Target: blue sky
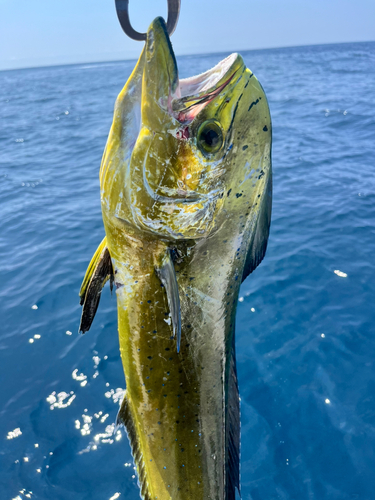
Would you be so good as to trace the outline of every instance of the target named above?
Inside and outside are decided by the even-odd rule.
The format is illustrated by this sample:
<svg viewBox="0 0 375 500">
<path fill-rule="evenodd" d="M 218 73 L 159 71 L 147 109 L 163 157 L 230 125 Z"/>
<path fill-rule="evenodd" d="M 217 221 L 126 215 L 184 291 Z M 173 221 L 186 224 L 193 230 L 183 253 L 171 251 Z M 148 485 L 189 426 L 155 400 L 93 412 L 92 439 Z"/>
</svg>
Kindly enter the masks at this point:
<svg viewBox="0 0 375 500">
<path fill-rule="evenodd" d="M 177 54 L 189 54 L 314 44 L 375 40 L 375 0 L 182 0 L 180 21 L 172 41 Z M 113 0 L 0 0 L 0 69 L 98 61 L 129 59 L 137 57 L 142 44 L 129 40 L 123 33 L 118 23 Z M 152 19 L 159 15 L 167 16 L 167 0 L 130 0 L 131 19 L 134 27 L 140 31 L 145 31 Z"/>
</svg>

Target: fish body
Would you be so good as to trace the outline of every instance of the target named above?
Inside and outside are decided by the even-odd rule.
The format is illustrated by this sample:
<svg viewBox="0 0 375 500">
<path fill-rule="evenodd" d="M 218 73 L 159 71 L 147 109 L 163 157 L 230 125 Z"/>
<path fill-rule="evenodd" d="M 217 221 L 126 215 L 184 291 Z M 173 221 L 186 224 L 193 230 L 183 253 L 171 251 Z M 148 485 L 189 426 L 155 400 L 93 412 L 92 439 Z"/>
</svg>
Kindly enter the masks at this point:
<svg viewBox="0 0 375 500">
<path fill-rule="evenodd" d="M 271 120 L 266 97 L 260 84 L 239 55 L 233 54 L 205 74 L 179 81 L 177 66 L 164 21 L 157 17 L 149 28 L 145 47 L 133 72 L 116 102 L 113 122 L 104 154 L 100 174 L 102 212 L 106 235 L 91 263 L 81 291 L 83 310 L 81 329 L 84 333 L 90 326 L 98 304 L 102 286 L 109 277 L 116 287 L 120 351 L 126 380 L 126 391 L 117 422 L 125 424 L 137 469 L 142 498 L 165 500 L 233 500 L 240 488 L 239 471 L 240 418 L 234 343 L 235 315 L 240 284 L 262 260 L 266 249 L 270 225 L 272 181 L 271 168 Z"/>
</svg>

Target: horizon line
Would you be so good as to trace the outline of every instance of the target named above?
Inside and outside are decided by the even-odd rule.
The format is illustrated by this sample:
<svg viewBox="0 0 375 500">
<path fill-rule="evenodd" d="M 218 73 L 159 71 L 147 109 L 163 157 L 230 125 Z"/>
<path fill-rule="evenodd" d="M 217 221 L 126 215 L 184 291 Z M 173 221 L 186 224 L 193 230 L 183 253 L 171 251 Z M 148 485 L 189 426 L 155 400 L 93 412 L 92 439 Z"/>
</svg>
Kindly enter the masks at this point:
<svg viewBox="0 0 375 500">
<path fill-rule="evenodd" d="M 297 45 L 290 45 L 248 49 L 240 49 L 237 51 L 226 51 L 200 52 L 181 54 L 176 54 L 176 57 L 180 57 L 203 56 L 219 54 L 225 54 L 228 52 L 255 52 L 282 49 L 288 49 L 310 47 L 314 47 L 336 45 L 361 44 L 370 43 L 375 43 L 375 40 L 365 40 L 367 41 L 341 42 L 317 43 Z M 34 69 L 45 69 L 55 67 L 55 68 L 60 67 L 77 66 L 87 64 L 95 64 L 116 63 L 137 61 L 139 56 L 125 59 L 112 59 L 89 61 L 66 63 L 54 63 L 46 65 L 45 64 L 32 66 L 23 66 L 15 68 L 8 68 L 0 69 L 0 72 L 25 70 Z"/>
</svg>

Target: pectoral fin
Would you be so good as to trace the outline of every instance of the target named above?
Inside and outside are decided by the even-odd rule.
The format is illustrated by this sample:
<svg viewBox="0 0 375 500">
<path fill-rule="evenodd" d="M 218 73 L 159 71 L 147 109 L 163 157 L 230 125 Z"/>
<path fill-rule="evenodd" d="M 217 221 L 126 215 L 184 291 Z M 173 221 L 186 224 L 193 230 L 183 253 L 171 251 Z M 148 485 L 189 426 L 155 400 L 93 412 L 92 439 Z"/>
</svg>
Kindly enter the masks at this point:
<svg viewBox="0 0 375 500">
<path fill-rule="evenodd" d="M 177 279 L 171 254 L 171 251 L 168 249 L 166 254 L 160 267 L 156 268 L 156 272 L 166 290 L 168 303 L 173 327 L 173 333 L 177 340 L 177 352 L 180 352 L 181 334 L 181 317 L 180 302 Z"/>
<path fill-rule="evenodd" d="M 80 289 L 80 303 L 83 307 L 79 331 L 83 333 L 87 332 L 90 328 L 98 307 L 102 289 L 106 282 L 110 280 L 111 291 L 113 287 L 113 271 L 111 259 L 107 245 L 106 236 L 99 246 L 90 262 Z"/>
</svg>

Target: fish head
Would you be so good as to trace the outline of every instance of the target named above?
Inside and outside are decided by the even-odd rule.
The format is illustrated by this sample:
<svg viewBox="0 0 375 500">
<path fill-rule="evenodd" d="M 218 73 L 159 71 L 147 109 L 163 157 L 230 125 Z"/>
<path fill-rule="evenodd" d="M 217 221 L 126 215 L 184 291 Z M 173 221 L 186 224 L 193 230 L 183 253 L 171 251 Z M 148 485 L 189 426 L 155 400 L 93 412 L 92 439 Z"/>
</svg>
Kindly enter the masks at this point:
<svg viewBox="0 0 375 500">
<path fill-rule="evenodd" d="M 259 194 L 263 192 L 270 166 L 271 123 L 267 101 L 263 90 L 239 54 L 232 54 L 210 70 L 200 75 L 185 79 L 179 79 L 176 60 L 164 20 L 157 17 L 148 29 L 146 45 L 137 66 L 117 102 L 114 121 L 103 160 L 101 178 L 103 213 L 121 220 L 140 230 L 168 240 L 204 239 L 219 229 L 233 213 L 250 212 Z"/>
</svg>

